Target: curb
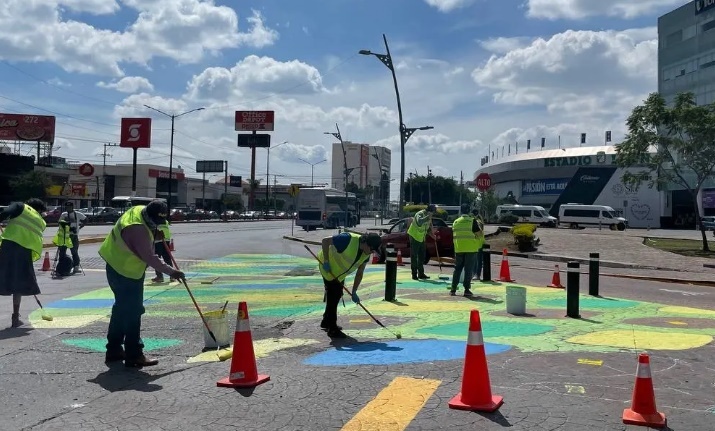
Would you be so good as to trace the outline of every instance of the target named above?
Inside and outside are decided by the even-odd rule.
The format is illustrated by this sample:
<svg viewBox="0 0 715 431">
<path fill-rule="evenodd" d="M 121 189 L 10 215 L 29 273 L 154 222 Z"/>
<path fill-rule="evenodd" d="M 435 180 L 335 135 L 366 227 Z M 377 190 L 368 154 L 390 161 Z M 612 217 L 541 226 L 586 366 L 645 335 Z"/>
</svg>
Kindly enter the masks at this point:
<svg viewBox="0 0 715 431">
<path fill-rule="evenodd" d="M 105 236 L 100 236 L 102 237 L 92 237 L 84 238 L 80 240 L 80 245 L 84 244 L 88 244 L 99 243 L 103 242 L 105 238 Z M 50 242 L 44 243 L 43 244 L 43 249 L 46 248 L 51 248 L 56 247 L 52 242 L 51 240 Z"/>
</svg>

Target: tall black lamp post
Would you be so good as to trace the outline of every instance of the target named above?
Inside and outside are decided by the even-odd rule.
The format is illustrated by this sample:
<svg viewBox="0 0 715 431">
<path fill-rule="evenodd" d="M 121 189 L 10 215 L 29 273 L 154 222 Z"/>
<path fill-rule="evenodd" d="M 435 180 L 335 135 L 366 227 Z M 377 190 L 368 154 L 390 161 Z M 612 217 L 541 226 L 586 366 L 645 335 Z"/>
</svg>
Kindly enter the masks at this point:
<svg viewBox="0 0 715 431">
<path fill-rule="evenodd" d="M 401 160 L 400 183 L 399 202 L 398 215 L 402 218 L 404 205 L 405 166 L 405 144 L 414 132 L 418 130 L 429 130 L 434 128 L 432 126 L 428 126 L 413 128 L 409 128 L 404 124 L 398 85 L 393 62 L 386 37 L 383 33 L 383 38 L 386 50 L 386 54 L 380 54 L 374 53 L 369 50 L 360 50 L 358 54 L 367 55 L 374 55 L 391 71 L 396 95 L 399 120 L 399 130 L 400 138 Z"/>
</svg>

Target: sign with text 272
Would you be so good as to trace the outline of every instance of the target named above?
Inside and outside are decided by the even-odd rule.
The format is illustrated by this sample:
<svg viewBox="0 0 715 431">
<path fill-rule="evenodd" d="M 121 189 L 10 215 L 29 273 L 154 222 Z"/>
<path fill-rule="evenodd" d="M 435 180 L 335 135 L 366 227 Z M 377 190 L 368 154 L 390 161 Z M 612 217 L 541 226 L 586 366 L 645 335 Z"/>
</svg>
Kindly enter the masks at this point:
<svg viewBox="0 0 715 431">
<path fill-rule="evenodd" d="M 274 131 L 274 111 L 235 111 L 235 131 Z"/>
<path fill-rule="evenodd" d="M 120 147 L 129 148 L 150 148 L 151 134 L 151 118 L 121 118 L 121 132 Z"/>
<path fill-rule="evenodd" d="M 569 182 L 570 178 L 562 178 L 558 179 L 530 180 L 522 180 L 522 195 L 526 196 L 533 195 L 560 195 L 566 187 Z"/>
<path fill-rule="evenodd" d="M 4 114 L 0 113 L 0 140 L 16 141 L 17 140 L 23 141 L 54 142 L 55 132 L 55 116 L 28 115 L 22 114 Z"/>
</svg>

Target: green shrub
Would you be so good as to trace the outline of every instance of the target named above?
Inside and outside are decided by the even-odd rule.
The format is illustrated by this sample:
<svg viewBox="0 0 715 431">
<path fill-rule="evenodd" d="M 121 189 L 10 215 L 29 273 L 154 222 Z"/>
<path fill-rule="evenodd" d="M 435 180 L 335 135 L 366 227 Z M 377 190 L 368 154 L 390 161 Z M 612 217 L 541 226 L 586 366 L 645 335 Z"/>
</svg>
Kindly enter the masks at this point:
<svg viewBox="0 0 715 431">
<path fill-rule="evenodd" d="M 504 213 L 499 217 L 498 222 L 500 224 L 505 224 L 509 225 L 514 224 L 519 220 L 519 217 L 511 213 Z"/>
<path fill-rule="evenodd" d="M 511 228 L 511 232 L 514 238 L 515 243 L 518 249 L 523 252 L 527 251 L 531 251 L 535 249 L 535 236 L 534 234 L 537 229 L 537 225 L 528 223 L 521 223 L 523 224 L 518 224 Z"/>
</svg>

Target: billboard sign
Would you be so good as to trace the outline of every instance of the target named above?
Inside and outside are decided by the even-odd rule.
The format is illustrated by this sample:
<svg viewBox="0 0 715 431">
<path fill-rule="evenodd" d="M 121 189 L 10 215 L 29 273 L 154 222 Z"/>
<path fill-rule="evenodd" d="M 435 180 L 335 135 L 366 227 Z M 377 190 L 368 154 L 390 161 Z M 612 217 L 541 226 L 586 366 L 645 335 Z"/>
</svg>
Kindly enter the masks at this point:
<svg viewBox="0 0 715 431">
<path fill-rule="evenodd" d="M 224 160 L 200 160 L 196 162 L 196 173 L 207 173 L 224 172 Z"/>
<path fill-rule="evenodd" d="M 274 131 L 274 111 L 235 111 L 235 131 Z"/>
<path fill-rule="evenodd" d="M 0 113 L 0 140 L 46 142 L 53 143 L 55 135 L 55 116 L 26 115 L 24 114 L 6 114 Z"/>
<path fill-rule="evenodd" d="M 150 178 L 169 179 L 169 173 L 170 172 L 156 169 L 148 169 L 148 175 Z M 180 172 L 172 172 L 172 179 L 177 180 L 185 180 L 185 174 Z"/>
<path fill-rule="evenodd" d="M 249 147 L 266 148 L 270 147 L 270 142 L 271 134 L 239 134 L 237 139 L 238 147 Z"/>
<path fill-rule="evenodd" d="M 150 148 L 151 134 L 151 118 L 121 118 L 121 132 L 120 147 L 127 148 Z"/>
<path fill-rule="evenodd" d="M 695 14 L 697 15 L 701 13 L 705 12 L 711 9 L 715 6 L 715 0 L 696 0 L 695 3 Z"/>
<path fill-rule="evenodd" d="M 93 175 L 94 173 L 94 167 L 93 165 L 88 163 L 83 163 L 78 169 L 78 173 L 79 171 L 80 175 L 89 177 Z"/>
<path fill-rule="evenodd" d="M 231 175 L 230 177 L 229 175 L 229 186 L 234 187 L 242 187 L 242 176 L 235 176 Z"/>
<path fill-rule="evenodd" d="M 570 178 L 559 178 L 557 179 L 529 180 L 522 181 L 522 195 L 525 196 L 548 195 L 559 195 L 565 190 Z"/>
</svg>

